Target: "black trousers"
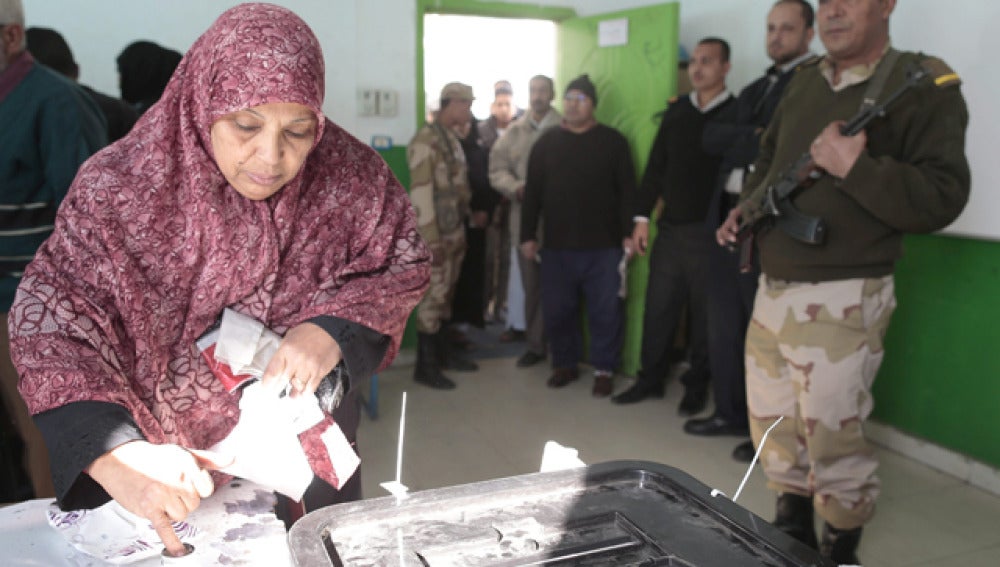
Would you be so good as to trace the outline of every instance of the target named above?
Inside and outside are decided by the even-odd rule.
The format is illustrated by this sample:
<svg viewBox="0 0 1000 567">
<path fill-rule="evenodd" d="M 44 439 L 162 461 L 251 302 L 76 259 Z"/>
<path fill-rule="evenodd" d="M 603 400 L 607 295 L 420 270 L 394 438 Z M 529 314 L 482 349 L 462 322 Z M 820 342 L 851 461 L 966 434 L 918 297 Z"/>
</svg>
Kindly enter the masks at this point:
<svg viewBox="0 0 1000 567">
<path fill-rule="evenodd" d="M 740 273 L 739 254 L 716 245 L 710 257 L 710 275 L 708 309 L 708 344 L 710 368 L 717 414 L 734 425 L 747 425 L 747 410 L 745 384 L 745 340 L 748 326 L 751 319 L 759 274 L 759 267 L 747 273 Z"/>
<path fill-rule="evenodd" d="M 689 305 L 690 351 L 690 368 L 681 379 L 686 388 L 707 388 L 710 376 L 708 359 L 707 330 L 708 325 L 707 288 L 709 277 L 709 259 L 716 245 L 712 234 L 703 222 L 673 225 L 660 222 L 650 254 L 650 266 L 643 323 L 639 380 L 657 383 L 665 379 L 670 367 L 669 353 L 674 343 L 674 336 L 685 305 Z"/>
</svg>

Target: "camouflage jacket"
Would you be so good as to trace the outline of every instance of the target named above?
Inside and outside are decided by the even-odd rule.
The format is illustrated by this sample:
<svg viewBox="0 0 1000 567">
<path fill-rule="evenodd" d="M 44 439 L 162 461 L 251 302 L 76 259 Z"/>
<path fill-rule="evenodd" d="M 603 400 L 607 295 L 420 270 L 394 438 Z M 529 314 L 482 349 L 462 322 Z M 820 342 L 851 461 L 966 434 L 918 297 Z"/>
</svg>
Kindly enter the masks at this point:
<svg viewBox="0 0 1000 567">
<path fill-rule="evenodd" d="M 457 138 L 453 133 L 438 125 L 428 124 L 420 129 L 407 146 L 407 157 L 411 178 L 410 197 L 416 213 L 419 234 L 429 243 L 437 242 L 441 237 L 460 229 L 469 213 L 469 203 L 471 196 L 464 153 Z"/>
</svg>

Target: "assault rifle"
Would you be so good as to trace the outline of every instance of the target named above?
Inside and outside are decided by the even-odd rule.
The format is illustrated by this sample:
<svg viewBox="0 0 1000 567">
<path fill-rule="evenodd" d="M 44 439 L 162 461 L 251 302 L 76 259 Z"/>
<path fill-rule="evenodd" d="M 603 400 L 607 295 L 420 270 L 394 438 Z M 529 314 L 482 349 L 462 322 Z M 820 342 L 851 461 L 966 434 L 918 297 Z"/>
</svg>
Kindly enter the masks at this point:
<svg viewBox="0 0 1000 567">
<path fill-rule="evenodd" d="M 790 236 L 807 244 L 818 245 L 824 242 L 826 234 L 826 224 L 822 218 L 805 214 L 798 210 L 792 201 L 792 197 L 800 190 L 809 187 L 827 173 L 816 166 L 812 159 L 811 153 L 807 150 L 778 176 L 776 181 L 766 188 L 751 215 L 745 215 L 741 220 L 736 239 L 740 246 L 740 264 L 743 271 L 749 271 L 753 246 L 753 236 L 767 225 L 775 224 Z M 916 64 L 908 68 L 905 82 L 879 104 L 868 104 L 839 129 L 843 136 L 853 136 L 859 133 L 874 119 L 886 115 L 888 106 L 928 75 L 928 71 Z"/>
</svg>

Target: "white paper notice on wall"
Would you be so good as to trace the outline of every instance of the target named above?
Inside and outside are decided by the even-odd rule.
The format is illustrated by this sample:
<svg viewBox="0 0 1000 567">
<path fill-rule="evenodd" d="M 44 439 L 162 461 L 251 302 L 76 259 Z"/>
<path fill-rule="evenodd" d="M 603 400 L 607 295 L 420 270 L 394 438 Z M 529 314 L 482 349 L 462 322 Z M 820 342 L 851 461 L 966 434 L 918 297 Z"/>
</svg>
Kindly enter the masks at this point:
<svg viewBox="0 0 1000 567">
<path fill-rule="evenodd" d="M 619 19 L 607 20 L 599 22 L 598 29 L 598 45 L 601 47 L 624 45 L 628 45 L 628 18 L 621 18 Z"/>
</svg>

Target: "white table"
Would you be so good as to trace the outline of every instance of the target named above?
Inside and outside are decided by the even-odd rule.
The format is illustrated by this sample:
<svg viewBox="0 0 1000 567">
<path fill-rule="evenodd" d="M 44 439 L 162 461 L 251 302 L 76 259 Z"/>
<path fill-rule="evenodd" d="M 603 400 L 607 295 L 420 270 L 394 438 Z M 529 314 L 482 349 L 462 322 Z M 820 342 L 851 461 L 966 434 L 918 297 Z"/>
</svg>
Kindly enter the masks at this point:
<svg viewBox="0 0 1000 567">
<path fill-rule="evenodd" d="M 273 514 L 273 493 L 249 482 L 238 480 L 218 490 L 201 504 L 186 520 L 199 530 L 197 535 L 185 540 L 195 545 L 197 557 L 182 564 L 191 566 L 233 564 L 287 567 L 292 566 L 284 524 Z M 97 567 L 111 564 L 78 551 L 59 531 L 49 525 L 46 513 L 53 499 L 38 499 L 24 502 L 0 508 L 0 563 L 5 567 L 51 566 L 56 567 Z M 143 567 L 159 567 L 162 560 L 158 556 L 131 563 Z"/>
</svg>

